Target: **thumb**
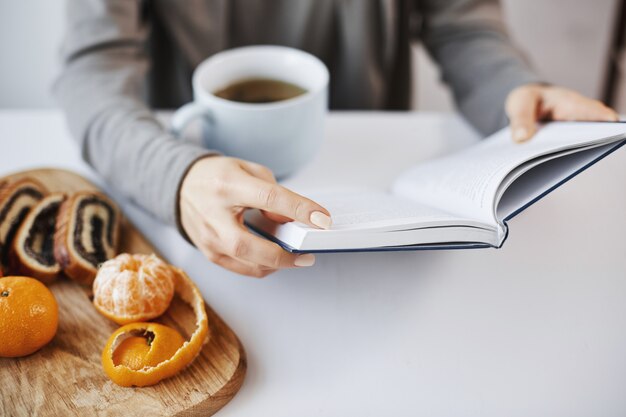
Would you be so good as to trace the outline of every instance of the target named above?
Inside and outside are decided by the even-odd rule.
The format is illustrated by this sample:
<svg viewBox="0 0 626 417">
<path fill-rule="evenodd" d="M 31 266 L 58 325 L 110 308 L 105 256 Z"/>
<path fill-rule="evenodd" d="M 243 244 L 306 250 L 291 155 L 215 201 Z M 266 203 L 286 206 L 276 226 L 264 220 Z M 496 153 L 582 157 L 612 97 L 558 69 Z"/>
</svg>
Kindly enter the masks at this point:
<svg viewBox="0 0 626 417">
<path fill-rule="evenodd" d="M 538 110 L 541 100 L 541 94 L 539 90 L 530 86 L 523 86 L 512 91 L 507 99 L 506 106 L 506 112 L 510 121 L 510 125 L 513 141 L 520 143 L 529 140 L 535 134 L 537 127 L 536 128 Z"/>
</svg>

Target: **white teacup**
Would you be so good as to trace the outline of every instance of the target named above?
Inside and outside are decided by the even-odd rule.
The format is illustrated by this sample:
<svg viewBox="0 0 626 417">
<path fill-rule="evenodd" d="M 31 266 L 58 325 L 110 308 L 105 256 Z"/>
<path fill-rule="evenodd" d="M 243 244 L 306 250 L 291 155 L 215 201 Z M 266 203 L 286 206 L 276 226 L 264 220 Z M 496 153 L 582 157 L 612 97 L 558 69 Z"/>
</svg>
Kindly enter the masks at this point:
<svg viewBox="0 0 626 417">
<path fill-rule="evenodd" d="M 220 52 L 203 61 L 194 72 L 192 81 L 194 100 L 176 111 L 171 122 L 171 130 L 179 137 L 189 122 L 200 116 L 205 120 L 203 128 L 203 144 L 208 148 L 217 150 L 225 154 L 262 164 L 271 169 L 277 178 L 283 178 L 293 173 L 313 157 L 323 139 L 325 115 L 327 111 L 329 73 L 324 64 L 311 54 L 292 48 L 277 46 L 248 46 Z M 254 78 L 267 78 L 291 83 L 306 89 L 305 93 L 289 99 L 267 103 L 247 103 L 232 101 L 213 95 L 217 91 L 236 82 Z"/>
</svg>

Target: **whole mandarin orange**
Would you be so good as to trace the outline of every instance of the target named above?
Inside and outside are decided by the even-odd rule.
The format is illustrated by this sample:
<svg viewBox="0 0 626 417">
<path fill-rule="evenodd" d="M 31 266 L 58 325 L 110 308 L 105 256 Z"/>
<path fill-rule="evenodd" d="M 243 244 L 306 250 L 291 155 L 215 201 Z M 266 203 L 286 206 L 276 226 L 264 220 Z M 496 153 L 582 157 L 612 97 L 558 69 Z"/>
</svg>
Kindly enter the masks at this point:
<svg viewBox="0 0 626 417">
<path fill-rule="evenodd" d="M 58 326 L 58 306 L 54 296 L 46 286 L 39 281 L 33 278 L 18 276 L 0 277 L 0 357 L 19 357 L 28 355 L 38 350 L 50 342 L 56 333 Z"/>
</svg>

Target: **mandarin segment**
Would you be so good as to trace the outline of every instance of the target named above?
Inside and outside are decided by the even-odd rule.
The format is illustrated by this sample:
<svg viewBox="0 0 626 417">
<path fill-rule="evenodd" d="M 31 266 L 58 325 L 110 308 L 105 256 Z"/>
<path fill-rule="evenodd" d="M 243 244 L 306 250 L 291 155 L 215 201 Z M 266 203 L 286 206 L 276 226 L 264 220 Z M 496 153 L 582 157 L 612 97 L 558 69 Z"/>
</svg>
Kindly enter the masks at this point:
<svg viewBox="0 0 626 417">
<path fill-rule="evenodd" d="M 154 255 L 131 254 L 122 254 L 102 264 L 97 274 L 93 285 L 94 297 L 93 303 L 97 310 L 106 317 L 119 324 L 150 320 L 163 314 L 169 306 L 174 294 L 174 273 L 169 265 Z"/>
<path fill-rule="evenodd" d="M 17 276 L 0 278 L 0 357 L 19 357 L 32 354 L 50 342 L 55 335 L 58 327 L 58 307 L 55 297 L 46 286 L 34 278 Z"/>
</svg>

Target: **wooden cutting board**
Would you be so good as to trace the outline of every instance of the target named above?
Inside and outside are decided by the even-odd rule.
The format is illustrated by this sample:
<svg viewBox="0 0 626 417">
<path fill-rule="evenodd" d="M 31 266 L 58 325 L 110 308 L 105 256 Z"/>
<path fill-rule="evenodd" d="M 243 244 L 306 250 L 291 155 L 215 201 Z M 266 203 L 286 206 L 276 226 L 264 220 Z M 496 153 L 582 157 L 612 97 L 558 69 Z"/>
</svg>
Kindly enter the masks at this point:
<svg viewBox="0 0 626 417">
<path fill-rule="evenodd" d="M 0 416 L 84 416 L 88 415 L 127 416 L 208 416 L 214 414 L 236 394 L 242 384 L 246 369 L 246 359 L 244 350 L 236 335 L 207 304 L 206 308 L 209 321 L 210 337 L 202 352 L 190 366 L 178 374 L 151 387 L 137 388 L 121 388 L 107 378 L 102 369 L 100 356 L 106 341 L 118 326 L 97 313 L 91 302 L 91 290 L 63 277 L 49 286 L 59 304 L 59 328 L 54 340 L 35 354 L 21 358 L 0 358 Z M 4 179 L 12 180 L 27 176 L 39 180 L 51 191 L 71 192 L 81 190 L 97 190 L 94 185 L 72 172 L 54 169 L 41 169 L 10 175 Z M 194 316 L 189 306 L 176 297 L 169 309 L 158 321 L 176 328 L 188 339 L 194 325 Z M 155 249 L 128 221 L 122 220 L 120 252 L 139 253 L 156 253 Z"/>
</svg>

